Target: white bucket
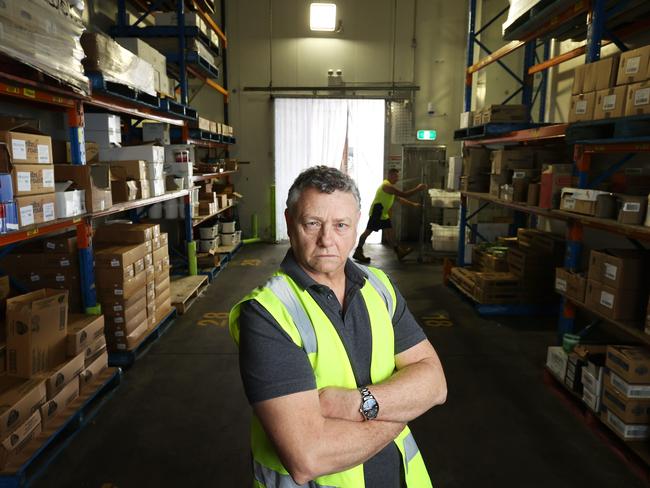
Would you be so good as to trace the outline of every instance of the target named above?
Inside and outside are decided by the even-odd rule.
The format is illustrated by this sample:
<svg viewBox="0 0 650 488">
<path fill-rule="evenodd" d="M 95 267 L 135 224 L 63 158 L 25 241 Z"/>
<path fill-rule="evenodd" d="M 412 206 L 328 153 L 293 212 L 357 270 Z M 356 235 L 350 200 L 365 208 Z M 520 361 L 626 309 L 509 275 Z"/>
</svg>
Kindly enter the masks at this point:
<svg viewBox="0 0 650 488">
<path fill-rule="evenodd" d="M 178 219 L 178 205 L 177 200 L 169 200 L 164 202 L 164 206 L 165 216 L 166 219 Z"/>
<path fill-rule="evenodd" d="M 214 238 L 215 246 L 217 247 L 221 246 L 221 237 L 222 236 L 218 235 Z"/>
<path fill-rule="evenodd" d="M 234 233 L 224 233 L 220 234 L 221 244 L 225 246 L 229 246 L 235 244 L 236 234 Z"/>
<path fill-rule="evenodd" d="M 148 212 L 148 217 L 151 219 L 162 219 L 163 215 L 163 204 L 161 203 L 157 203 L 150 206 Z"/>
<path fill-rule="evenodd" d="M 212 250 L 215 246 L 215 240 L 213 239 L 202 239 L 198 241 L 199 245 L 199 252 L 208 252 Z"/>
<path fill-rule="evenodd" d="M 200 239 L 213 239 L 217 236 L 218 232 L 216 226 L 211 226 L 207 227 L 200 227 L 199 229 Z"/>
<path fill-rule="evenodd" d="M 230 221 L 232 222 L 222 222 L 221 225 L 221 232 L 225 234 L 231 234 L 235 232 L 235 221 Z"/>
</svg>

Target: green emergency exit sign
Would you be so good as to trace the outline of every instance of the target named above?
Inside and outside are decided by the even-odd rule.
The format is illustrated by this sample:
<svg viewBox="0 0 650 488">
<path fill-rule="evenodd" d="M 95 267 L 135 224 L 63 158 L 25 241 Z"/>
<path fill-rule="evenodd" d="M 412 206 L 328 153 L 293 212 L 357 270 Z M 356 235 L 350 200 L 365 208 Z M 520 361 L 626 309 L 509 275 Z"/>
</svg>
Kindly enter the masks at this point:
<svg viewBox="0 0 650 488">
<path fill-rule="evenodd" d="M 417 133 L 417 140 L 424 140 L 431 141 L 436 139 L 437 137 L 437 131 L 435 130 L 418 130 Z"/>
</svg>

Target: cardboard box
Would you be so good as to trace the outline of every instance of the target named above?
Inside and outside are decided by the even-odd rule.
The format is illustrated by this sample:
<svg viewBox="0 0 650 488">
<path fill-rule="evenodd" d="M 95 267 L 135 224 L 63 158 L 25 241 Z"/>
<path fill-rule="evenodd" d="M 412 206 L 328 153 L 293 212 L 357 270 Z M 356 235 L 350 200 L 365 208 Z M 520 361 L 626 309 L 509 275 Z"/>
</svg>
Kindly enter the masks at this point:
<svg viewBox="0 0 650 488">
<path fill-rule="evenodd" d="M 114 223 L 99 226 L 95 231 L 94 236 L 94 242 L 104 243 L 125 244 L 141 244 L 160 236 L 160 228 L 159 224 L 150 224 L 146 223 L 142 224 Z"/>
<path fill-rule="evenodd" d="M 77 241 L 76 232 L 72 231 L 61 235 L 46 237 L 43 241 L 43 251 L 46 253 L 54 253 L 77 254 Z"/>
<path fill-rule="evenodd" d="M 631 293 L 627 290 L 623 290 L 612 288 L 601 283 L 589 279 L 587 285 L 585 303 L 587 307 L 592 309 L 604 316 L 610 319 L 623 321 L 634 320 L 641 315 L 639 308 L 639 296 L 635 293 Z"/>
<path fill-rule="evenodd" d="M 650 400 L 650 384 L 636 384 L 628 383 L 615 373 L 612 371 L 608 371 L 607 375 L 612 386 L 626 398 L 635 399 L 646 399 Z"/>
<path fill-rule="evenodd" d="M 99 157 L 101 161 L 126 161 L 141 160 L 149 162 L 153 162 L 164 163 L 165 154 L 165 150 L 163 146 L 151 144 L 143 144 L 145 145 L 130 146 L 115 148 L 100 148 Z"/>
<path fill-rule="evenodd" d="M 616 289 L 624 289 L 632 291 L 637 291 L 644 281 L 645 271 L 644 253 L 631 249 L 608 249 L 604 250 L 592 250 L 590 254 L 588 278 Z"/>
<path fill-rule="evenodd" d="M 79 376 L 80 392 L 83 392 L 88 386 L 92 384 L 94 379 L 98 377 L 100 373 L 108 368 L 108 355 L 106 351 L 102 352 L 95 360 L 90 363 L 87 367 Z"/>
<path fill-rule="evenodd" d="M 54 368 L 46 372 L 41 373 L 37 376 L 45 381 L 48 400 L 52 400 L 62 389 L 84 370 L 85 351 L 81 351 L 79 354 Z"/>
<path fill-rule="evenodd" d="M 568 361 L 568 355 L 561 346 L 550 346 L 547 350 L 547 354 L 546 367 L 562 382 L 564 382 Z"/>
<path fill-rule="evenodd" d="M 617 417 L 612 411 L 608 410 L 605 415 L 601 416 L 604 418 L 605 424 L 609 426 L 613 432 L 617 434 L 621 438 L 626 441 L 647 439 L 650 435 L 650 426 L 646 424 L 627 424 Z"/>
<path fill-rule="evenodd" d="M 76 377 L 71 381 L 53 398 L 40 407 L 40 411 L 43 427 L 45 429 L 52 425 L 54 420 L 61 415 L 72 402 L 79 397 L 79 384 L 78 377 Z"/>
<path fill-rule="evenodd" d="M 29 418 L 35 410 L 37 411 L 46 400 L 46 391 L 45 382 L 41 379 L 24 380 L 4 376 L 0 378 L 0 436 L 4 436 L 12 432 Z"/>
<path fill-rule="evenodd" d="M 70 142 L 64 141 L 57 141 L 52 141 L 53 157 L 53 161 L 56 163 L 72 163 L 71 146 Z M 86 139 L 84 145 L 85 163 L 98 163 L 98 157 L 99 145 L 95 142 L 88 141 L 88 132 L 83 135 Z"/>
<path fill-rule="evenodd" d="M 164 163 L 160 162 L 147 162 L 146 173 L 146 180 L 164 180 L 165 177 L 164 172 Z"/>
<path fill-rule="evenodd" d="M 75 356 L 80 353 L 85 352 L 86 347 L 104 334 L 104 326 L 105 322 L 104 315 L 94 315 L 70 314 L 68 318 L 67 336 L 66 340 L 68 356 Z"/>
<path fill-rule="evenodd" d="M 139 180 L 135 181 L 137 188 L 137 192 L 136 199 L 147 199 L 152 197 L 150 185 L 148 180 Z"/>
<path fill-rule="evenodd" d="M 145 271 L 145 258 L 142 258 L 134 263 L 133 265 L 134 267 L 134 271 L 136 275 Z"/>
<path fill-rule="evenodd" d="M 627 94 L 627 87 L 626 85 L 603 90 L 596 92 L 596 100 L 593 119 L 596 120 L 621 117 L 625 114 L 625 105 Z"/>
<path fill-rule="evenodd" d="M 143 139 L 144 142 L 156 142 L 162 145 L 167 145 L 171 144 L 170 131 L 169 124 L 163 123 L 142 123 Z"/>
<path fill-rule="evenodd" d="M 612 345 L 607 347 L 606 360 L 606 365 L 608 369 L 625 381 L 634 384 L 650 384 L 650 351 L 644 347 L 638 346 Z"/>
<path fill-rule="evenodd" d="M 54 193 L 49 194 L 32 195 L 16 198 L 16 202 L 18 215 L 18 220 L 20 228 L 26 227 L 31 225 L 44 223 L 52 221 L 56 219 L 56 197 Z"/>
<path fill-rule="evenodd" d="M 565 187 L 571 186 L 572 180 L 573 165 L 569 164 L 556 164 L 546 166 L 543 171 L 541 177 L 540 197 L 539 206 L 546 209 L 559 208 L 560 204 L 561 190 Z"/>
<path fill-rule="evenodd" d="M 460 119 L 459 126 L 460 129 L 468 128 L 473 126 L 474 117 L 474 113 L 470 111 L 466 112 L 462 112 L 460 115 Z"/>
<path fill-rule="evenodd" d="M 49 253 L 44 255 L 42 261 L 38 263 L 45 269 L 51 269 L 62 270 L 73 269 L 78 270 L 78 259 L 76 253 Z"/>
<path fill-rule="evenodd" d="M 40 410 L 36 409 L 24 423 L 0 442 L 0 469 L 4 469 L 10 462 L 16 459 L 24 451 L 26 447 L 31 445 L 31 441 L 41 433 L 41 417 Z"/>
<path fill-rule="evenodd" d="M 472 126 L 479 126 L 483 125 L 483 120 L 482 111 L 475 111 L 471 113 L 473 114 Z M 222 132 L 223 134 L 223 130 L 222 128 Z"/>
<path fill-rule="evenodd" d="M 107 341 L 109 345 L 122 338 L 126 337 L 133 333 L 147 318 L 147 313 L 146 300 L 142 299 L 142 308 L 134 316 L 127 320 L 123 317 L 110 317 L 107 324 L 106 333 Z"/>
<path fill-rule="evenodd" d="M 583 121 L 589 121 L 594 119 L 595 106 L 596 100 L 596 92 L 591 92 L 579 95 L 575 95 L 571 97 L 571 102 L 568 122 L 571 123 Z"/>
<path fill-rule="evenodd" d="M 15 167 L 12 173 L 13 187 L 13 195 L 18 196 L 33 195 L 47 193 L 51 193 L 55 192 L 54 165 L 37 164 L 39 165 L 19 165 Z"/>
<path fill-rule="evenodd" d="M 574 95 L 579 95 L 585 92 L 584 88 L 584 84 L 585 76 L 587 69 L 587 64 L 579 65 L 574 69 L 574 75 L 571 94 Z"/>
<path fill-rule="evenodd" d="M 498 150 L 492 151 L 490 156 L 491 160 L 491 173 L 498 175 L 503 174 L 510 170 L 519 169 L 533 169 L 535 166 L 535 159 L 533 151 L 524 147 L 523 149 L 518 149 Z"/>
<path fill-rule="evenodd" d="M 121 137 L 121 120 L 120 116 L 106 113 L 89 113 L 84 115 L 84 122 L 85 138 L 98 143 L 100 147 L 109 147 L 114 144 L 119 146 L 122 142 Z"/>
<path fill-rule="evenodd" d="M 98 294 L 101 301 L 106 300 L 110 301 L 115 297 L 124 297 L 128 298 L 132 296 L 137 292 L 139 288 L 144 287 L 146 283 L 146 278 L 145 273 L 140 273 L 135 275 L 135 277 L 126 279 L 120 282 L 105 282 L 97 281 Z"/>
<path fill-rule="evenodd" d="M 521 105 L 511 104 L 513 105 L 491 105 L 483 109 L 482 114 L 482 124 L 492 123 L 519 122 L 524 123 L 530 121 L 530 115 L 528 107 Z"/>
<path fill-rule="evenodd" d="M 147 162 L 142 160 L 130 160 L 125 161 L 111 161 L 109 164 L 112 176 L 116 179 L 121 180 L 142 180 L 147 178 Z"/>
<path fill-rule="evenodd" d="M 625 116 L 643 115 L 650 114 L 650 81 L 646 81 L 628 86 L 627 97 L 625 109 Z"/>
<path fill-rule="evenodd" d="M 502 185 L 508 184 L 511 179 L 508 174 L 490 174 L 490 186 L 489 191 L 490 195 L 494 196 L 498 198 L 500 195 L 500 190 Z"/>
<path fill-rule="evenodd" d="M 561 210 L 604 218 L 608 218 L 615 213 L 615 202 L 614 195 L 608 192 L 588 189 L 583 189 L 568 187 L 561 189 L 560 206 Z"/>
<path fill-rule="evenodd" d="M 485 175 L 489 173 L 491 169 L 490 154 L 488 150 L 481 148 L 469 148 L 464 150 L 463 163 L 463 176 L 476 177 L 480 175 Z"/>
<path fill-rule="evenodd" d="M 119 44 L 133 53 L 148 63 L 158 72 L 166 72 L 166 57 L 147 43 L 138 38 L 125 37 L 121 37 L 115 39 Z"/>
<path fill-rule="evenodd" d="M 170 289 L 170 278 L 168 273 L 162 273 L 161 275 L 157 276 L 154 282 L 155 286 L 156 294 L 157 296 L 161 294 L 164 290 Z"/>
<path fill-rule="evenodd" d="M 646 424 L 650 423 L 650 399 L 642 399 L 628 398 L 620 392 L 611 384 L 611 380 L 607 377 L 602 397 L 602 401 L 605 407 L 625 423 L 634 424 Z"/>
<path fill-rule="evenodd" d="M 144 286 L 139 290 L 130 297 L 116 296 L 109 299 L 105 298 L 102 301 L 102 309 L 105 315 L 110 316 L 121 315 L 126 310 L 146 295 L 146 290 Z"/>
<path fill-rule="evenodd" d="M 112 311 L 111 315 L 106 315 L 106 328 L 109 324 L 118 326 L 133 321 L 134 317 L 137 317 L 146 307 L 146 295 L 139 294 L 136 301 L 129 304 L 118 311 Z"/>
<path fill-rule="evenodd" d="M 616 194 L 617 199 L 618 211 L 617 220 L 619 223 L 631 225 L 643 225 L 645 220 L 648 203 L 648 196 L 642 196 L 644 197 L 618 194 Z"/>
<path fill-rule="evenodd" d="M 621 55 L 618 71 L 617 80 L 617 85 L 622 85 L 641 82 L 648 79 L 648 67 L 650 59 L 650 46 L 645 46 L 640 48 L 624 52 Z"/>
<path fill-rule="evenodd" d="M 97 268 L 95 271 L 96 282 L 100 284 L 119 283 L 132 278 L 136 275 L 133 263 L 122 268 L 118 267 L 114 268 Z"/>
<path fill-rule="evenodd" d="M 153 197 L 160 196 L 165 194 L 165 179 L 150 179 L 148 180 L 150 191 L 150 196 Z"/>
<path fill-rule="evenodd" d="M 583 88 L 583 92 L 591 92 L 609 89 L 615 86 L 618 73 L 619 55 L 604 58 L 596 62 L 587 64 Z"/>
<path fill-rule="evenodd" d="M 86 370 L 90 364 L 94 363 L 96 359 L 102 355 L 105 351 L 106 347 L 106 339 L 104 333 L 93 342 L 88 344 L 84 353 L 85 358 Z"/>
<path fill-rule="evenodd" d="M 52 155 L 52 147 L 51 138 L 32 128 L 22 123 L 10 118 L 0 118 L 0 142 L 4 142 L 7 146 L 10 152 L 12 162 L 14 165 L 29 164 L 45 164 L 49 165 L 54 163 Z"/>
<path fill-rule="evenodd" d="M 137 199 L 138 187 L 135 181 L 113 180 L 111 181 L 112 199 L 114 204 L 124 202 L 133 201 Z"/>
<path fill-rule="evenodd" d="M 55 168 L 55 181 L 73 181 L 77 186 L 85 191 L 86 207 L 86 211 L 90 213 L 98 212 L 106 210 L 112 207 L 111 186 L 110 169 L 107 165 L 101 164 L 74 165 L 70 164 L 56 164 Z"/>
<path fill-rule="evenodd" d="M 588 390 L 583 388 L 582 397 L 583 401 L 590 409 L 596 413 L 600 413 L 601 399 L 601 395 L 592 392 Z"/>
<path fill-rule="evenodd" d="M 142 322 L 127 336 L 110 337 L 109 347 L 111 351 L 122 351 L 131 350 L 138 346 L 138 345 L 143 339 L 149 329 L 149 322 L 146 316 L 146 313 L 142 313 L 143 318 Z"/>
<path fill-rule="evenodd" d="M 29 378 L 38 373 L 49 369 L 64 361 L 66 348 L 65 342 L 68 310 L 68 292 L 64 290 L 41 289 L 30 293 L 7 299 L 7 337 L 8 375 Z"/>
<path fill-rule="evenodd" d="M 55 195 L 56 199 L 56 214 L 57 218 L 69 218 L 85 214 L 86 213 L 85 200 L 85 190 L 77 190 L 73 188 L 74 183 L 70 182 L 57 182 Z"/>
<path fill-rule="evenodd" d="M 485 192 L 489 191 L 490 179 L 488 174 L 485 174 L 474 177 L 468 176 L 460 176 L 460 190 L 464 192 Z"/>
<path fill-rule="evenodd" d="M 581 372 L 581 376 L 583 387 L 583 391 L 588 391 L 599 397 L 602 389 L 603 381 L 603 375 L 604 367 L 598 367 L 597 366 L 595 370 L 589 366 L 594 364 L 589 362 L 585 368 L 584 366 Z"/>
<path fill-rule="evenodd" d="M 562 268 L 556 268 L 555 289 L 556 291 L 580 303 L 584 303 L 585 297 L 586 285 L 587 281 L 585 277 L 577 273 L 573 273 L 566 269 Z"/>
<path fill-rule="evenodd" d="M 96 250 L 95 253 L 95 266 L 98 268 L 102 267 L 105 268 L 123 268 L 143 258 L 147 252 L 147 246 L 144 244 L 139 244 L 119 246 L 113 246 Z"/>
</svg>

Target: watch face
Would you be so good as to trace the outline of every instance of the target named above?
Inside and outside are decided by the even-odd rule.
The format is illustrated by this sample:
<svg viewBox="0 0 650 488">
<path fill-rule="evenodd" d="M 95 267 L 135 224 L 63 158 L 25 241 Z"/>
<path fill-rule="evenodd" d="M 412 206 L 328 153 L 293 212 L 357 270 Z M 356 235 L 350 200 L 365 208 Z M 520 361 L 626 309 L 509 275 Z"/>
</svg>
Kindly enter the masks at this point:
<svg viewBox="0 0 650 488">
<path fill-rule="evenodd" d="M 367 398 L 363 403 L 363 410 L 367 419 L 372 419 L 376 418 L 378 411 L 378 406 L 376 400 L 373 398 Z"/>
</svg>

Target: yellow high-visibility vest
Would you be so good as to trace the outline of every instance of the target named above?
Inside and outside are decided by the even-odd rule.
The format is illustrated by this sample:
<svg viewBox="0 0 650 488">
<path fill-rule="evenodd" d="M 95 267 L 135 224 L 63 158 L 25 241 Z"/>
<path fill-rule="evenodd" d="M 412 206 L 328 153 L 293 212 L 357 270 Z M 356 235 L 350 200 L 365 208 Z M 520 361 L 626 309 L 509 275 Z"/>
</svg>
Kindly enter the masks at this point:
<svg viewBox="0 0 650 488">
<path fill-rule="evenodd" d="M 313 369 L 318 389 L 328 387 L 357 388 L 355 377 L 345 348 L 334 326 L 314 299 L 285 273 L 277 271 L 265 285 L 255 290 L 236 305 L 230 312 L 229 325 L 231 335 L 239 346 L 239 320 L 241 305 L 248 300 L 257 300 L 273 317 L 299 348 L 303 348 L 307 354 Z M 371 378 L 373 384 L 381 382 L 391 376 L 395 371 L 394 350 L 394 334 L 392 319 L 396 305 L 395 291 L 385 274 L 377 269 L 358 265 L 366 272 L 367 278 L 361 292 L 369 314 L 372 335 Z M 253 415 L 251 431 L 251 440 L 254 468 L 254 487 L 259 488 L 298 488 L 284 467 L 258 419 Z M 432 485 L 423 460 L 413 436 L 407 425 L 394 441 L 401 454 L 405 480 L 409 488 L 430 488 Z M 366 488 L 362 464 L 344 471 L 319 477 L 309 484 L 309 488 Z"/>
<path fill-rule="evenodd" d="M 386 179 L 382 183 L 378 189 L 377 189 L 375 197 L 371 205 L 369 215 L 372 215 L 372 210 L 375 204 L 380 203 L 383 207 L 382 209 L 381 220 L 386 220 L 390 218 L 389 212 L 393 205 L 395 199 L 395 195 L 386 193 L 383 189 L 383 185 L 391 185 L 390 181 Z"/>
</svg>

